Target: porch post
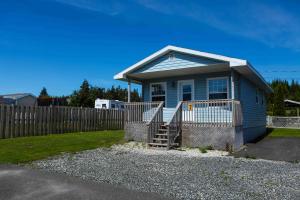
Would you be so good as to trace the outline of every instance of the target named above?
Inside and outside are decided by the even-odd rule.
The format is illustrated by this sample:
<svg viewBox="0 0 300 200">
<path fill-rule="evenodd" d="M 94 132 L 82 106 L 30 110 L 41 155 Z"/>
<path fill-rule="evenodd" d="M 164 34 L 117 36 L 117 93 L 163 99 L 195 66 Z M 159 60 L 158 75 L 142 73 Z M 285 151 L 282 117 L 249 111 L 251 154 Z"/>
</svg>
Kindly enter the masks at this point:
<svg viewBox="0 0 300 200">
<path fill-rule="evenodd" d="M 128 94 L 127 93 L 128 96 L 128 103 L 132 102 L 131 101 L 131 82 L 132 81 L 128 80 L 128 92 L 127 90 Z"/>
<path fill-rule="evenodd" d="M 234 79 L 235 81 L 234 72 L 231 68 L 231 97 L 234 101 L 235 97 L 235 84 Z"/>
</svg>

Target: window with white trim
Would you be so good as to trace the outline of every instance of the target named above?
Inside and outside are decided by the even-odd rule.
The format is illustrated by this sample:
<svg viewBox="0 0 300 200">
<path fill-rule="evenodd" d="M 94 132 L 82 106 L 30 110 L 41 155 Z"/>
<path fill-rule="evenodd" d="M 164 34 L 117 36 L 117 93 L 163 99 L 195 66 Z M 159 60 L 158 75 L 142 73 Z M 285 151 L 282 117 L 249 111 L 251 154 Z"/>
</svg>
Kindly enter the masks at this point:
<svg viewBox="0 0 300 200">
<path fill-rule="evenodd" d="M 228 78 L 216 78 L 212 79 L 208 79 L 208 98 L 211 99 L 228 99 Z"/>
<path fill-rule="evenodd" d="M 153 83 L 153 85 L 152 83 L 150 87 L 151 95 L 151 101 L 165 101 L 166 99 L 166 84 L 164 83 Z"/>
</svg>

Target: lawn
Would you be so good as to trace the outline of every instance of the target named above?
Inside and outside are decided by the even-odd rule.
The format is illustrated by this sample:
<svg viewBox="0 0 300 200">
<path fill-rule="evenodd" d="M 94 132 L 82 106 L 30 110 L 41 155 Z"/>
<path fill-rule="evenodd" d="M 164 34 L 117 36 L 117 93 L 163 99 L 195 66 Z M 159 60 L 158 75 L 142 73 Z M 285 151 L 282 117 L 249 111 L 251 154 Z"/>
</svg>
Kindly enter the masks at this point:
<svg viewBox="0 0 300 200">
<path fill-rule="evenodd" d="M 75 133 L 59 134 L 55 134 L 44 136 L 27 137 L 8 139 L 4 139 L 0 140 L 0 163 L 25 163 L 41 159 L 60 154 L 64 152 L 72 153 L 84 150 L 92 149 L 100 147 L 109 147 L 114 144 L 123 142 L 124 132 L 120 130 L 118 131 L 101 131 L 95 132 Z"/>
<path fill-rule="evenodd" d="M 274 129 L 268 129 L 269 135 L 267 136 L 272 137 L 300 137 L 300 129 L 290 129 L 280 128 L 276 128 Z"/>
</svg>

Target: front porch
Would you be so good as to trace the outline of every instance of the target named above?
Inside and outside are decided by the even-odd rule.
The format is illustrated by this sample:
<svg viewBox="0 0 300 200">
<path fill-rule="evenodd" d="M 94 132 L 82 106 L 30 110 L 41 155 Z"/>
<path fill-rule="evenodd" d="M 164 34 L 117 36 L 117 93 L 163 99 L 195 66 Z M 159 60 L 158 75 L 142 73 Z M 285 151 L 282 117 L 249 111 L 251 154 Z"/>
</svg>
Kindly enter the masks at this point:
<svg viewBox="0 0 300 200">
<path fill-rule="evenodd" d="M 173 147 L 180 146 L 198 147 L 205 146 L 212 146 L 217 149 L 225 149 L 230 150 L 239 148 L 243 144 L 242 125 L 242 114 L 240 101 L 234 100 L 229 100 L 224 100 L 185 101 L 180 101 L 175 108 L 164 108 L 164 102 L 138 102 L 126 103 L 125 108 L 125 139 L 130 140 L 139 141 L 147 143 L 149 147 L 153 147 L 169 149 Z"/>
</svg>

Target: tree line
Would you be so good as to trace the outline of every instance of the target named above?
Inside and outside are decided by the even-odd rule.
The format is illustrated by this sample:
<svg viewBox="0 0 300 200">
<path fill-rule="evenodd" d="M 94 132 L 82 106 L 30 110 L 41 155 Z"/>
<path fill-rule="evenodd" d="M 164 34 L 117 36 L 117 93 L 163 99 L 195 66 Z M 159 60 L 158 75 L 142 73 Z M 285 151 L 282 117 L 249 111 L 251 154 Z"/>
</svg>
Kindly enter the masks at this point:
<svg viewBox="0 0 300 200">
<path fill-rule="evenodd" d="M 41 91 L 38 99 L 39 105 L 43 105 L 47 106 L 52 105 L 71 106 L 80 107 L 94 107 L 94 103 L 97 98 L 106 99 L 118 100 L 127 102 L 127 89 L 120 86 L 108 88 L 108 89 L 101 87 L 91 85 L 87 80 L 84 80 L 81 85 L 79 89 L 75 90 L 71 95 L 58 97 L 52 96 L 49 95 L 45 86 Z M 300 102 L 300 86 L 299 82 L 293 80 L 290 82 L 283 80 L 277 79 L 279 80 L 273 80 L 270 84 L 271 88 L 273 89 L 273 93 L 267 96 L 267 109 L 268 115 L 282 116 L 289 115 L 296 115 L 296 108 L 289 108 L 285 107 L 284 99 L 288 99 Z M 141 101 L 141 97 L 135 88 L 131 93 L 131 101 L 136 102 Z"/>
<path fill-rule="evenodd" d="M 126 102 L 128 97 L 127 96 L 127 88 L 121 88 L 121 86 L 116 86 L 118 87 L 113 86 L 107 89 L 105 88 L 91 85 L 87 80 L 84 80 L 81 85 L 79 89 L 75 90 L 72 94 L 68 96 L 54 97 L 49 95 L 46 88 L 42 88 L 38 99 L 39 105 L 43 106 L 56 105 L 68 106 L 81 107 L 94 107 L 94 103 L 97 98 L 104 99 L 118 100 Z M 131 101 L 137 102 L 142 100 L 140 96 L 137 89 L 133 89 L 131 92 Z"/>
<path fill-rule="evenodd" d="M 293 80 L 290 82 L 283 80 L 277 79 L 279 80 L 273 80 L 270 84 L 271 88 L 273 89 L 273 93 L 268 95 L 267 100 L 267 111 L 269 115 L 280 116 L 291 115 L 296 115 L 296 108 L 288 108 L 285 106 L 284 99 L 288 99 L 300 102 L 300 85 L 298 81 Z"/>
</svg>

